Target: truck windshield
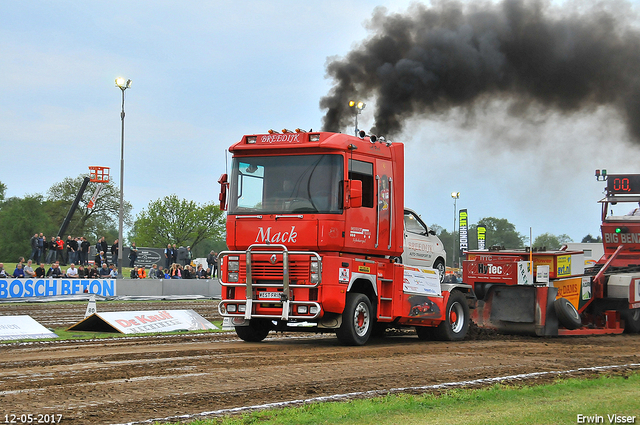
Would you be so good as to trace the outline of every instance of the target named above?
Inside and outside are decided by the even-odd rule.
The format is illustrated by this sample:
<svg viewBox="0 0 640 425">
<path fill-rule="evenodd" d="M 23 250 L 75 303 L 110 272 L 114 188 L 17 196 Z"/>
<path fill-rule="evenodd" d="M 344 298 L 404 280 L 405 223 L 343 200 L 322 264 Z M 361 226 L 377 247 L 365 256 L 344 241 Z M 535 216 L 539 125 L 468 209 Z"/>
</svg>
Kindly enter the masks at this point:
<svg viewBox="0 0 640 425">
<path fill-rule="evenodd" d="M 232 171 L 229 207 L 229 214 L 247 214 L 266 213 L 270 214 L 289 213 L 342 213 L 342 191 L 344 175 L 343 166 L 343 156 L 334 154 L 319 155 L 267 156 L 234 158 Z"/>
</svg>

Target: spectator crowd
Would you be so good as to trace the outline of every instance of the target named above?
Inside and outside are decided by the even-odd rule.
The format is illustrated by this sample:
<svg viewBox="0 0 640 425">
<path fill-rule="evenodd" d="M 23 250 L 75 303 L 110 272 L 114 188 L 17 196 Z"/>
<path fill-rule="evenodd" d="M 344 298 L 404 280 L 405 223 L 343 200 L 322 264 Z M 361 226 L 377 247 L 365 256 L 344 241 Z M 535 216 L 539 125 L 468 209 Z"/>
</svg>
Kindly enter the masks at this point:
<svg viewBox="0 0 640 425">
<path fill-rule="evenodd" d="M 26 263 L 22 256 L 19 261 L 13 274 L 9 274 L 0 262 L 0 278 L 12 277 L 17 278 L 47 277 L 94 278 L 117 278 L 118 257 L 120 246 L 117 238 L 110 247 L 104 237 L 99 237 L 95 245 L 94 263 L 90 265 L 89 256 L 91 245 L 85 236 L 73 238 L 70 234 L 64 242 L 59 236 L 52 236 L 49 240 L 41 233 L 36 233 L 30 240 L 31 254 Z M 147 270 L 144 265 L 136 266 L 138 250 L 133 242 L 130 247 L 128 257 L 131 270 L 129 277 L 133 279 L 209 279 L 213 277 L 218 277 L 218 257 L 216 252 L 212 250 L 206 259 L 208 267 L 204 268 L 202 264 L 195 266 L 190 245 L 185 247 L 168 244 L 164 250 L 164 265 L 153 264 L 151 268 Z M 60 266 L 66 266 L 70 266 L 64 272 Z M 107 255 L 107 252 L 111 253 L 111 263 Z M 33 264 L 39 265 L 34 271 Z M 47 271 L 45 264 L 50 266 Z"/>
</svg>

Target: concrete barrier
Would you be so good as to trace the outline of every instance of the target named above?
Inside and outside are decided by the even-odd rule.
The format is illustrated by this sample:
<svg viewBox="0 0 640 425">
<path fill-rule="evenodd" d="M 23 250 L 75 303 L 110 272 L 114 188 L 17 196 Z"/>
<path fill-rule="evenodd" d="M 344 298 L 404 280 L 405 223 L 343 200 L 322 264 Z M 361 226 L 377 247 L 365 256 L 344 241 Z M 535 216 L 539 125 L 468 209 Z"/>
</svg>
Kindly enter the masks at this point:
<svg viewBox="0 0 640 425">
<path fill-rule="evenodd" d="M 221 285 L 217 279 L 117 279 L 117 296 L 125 296 L 129 295 L 136 296 L 157 296 L 180 295 L 201 295 L 207 297 L 221 297 Z"/>
</svg>

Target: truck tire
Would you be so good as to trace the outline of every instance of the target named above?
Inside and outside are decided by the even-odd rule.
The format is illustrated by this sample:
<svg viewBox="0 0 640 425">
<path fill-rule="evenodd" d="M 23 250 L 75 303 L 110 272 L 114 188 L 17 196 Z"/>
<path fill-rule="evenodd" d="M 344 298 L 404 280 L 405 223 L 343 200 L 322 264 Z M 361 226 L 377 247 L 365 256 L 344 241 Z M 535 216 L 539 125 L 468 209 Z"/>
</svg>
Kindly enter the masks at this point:
<svg viewBox="0 0 640 425">
<path fill-rule="evenodd" d="M 345 345 L 364 345 L 368 340 L 372 332 L 374 321 L 372 314 L 372 308 L 370 300 L 366 295 L 359 293 L 348 293 L 346 299 L 346 304 L 343 314 L 341 327 L 337 329 L 336 334 L 339 341 Z"/>
<path fill-rule="evenodd" d="M 238 337 L 247 342 L 259 342 L 265 339 L 273 326 L 269 320 L 251 319 L 249 326 L 236 326 L 235 330 Z"/>
<path fill-rule="evenodd" d="M 635 309 L 628 309 L 622 312 L 622 317 L 625 322 L 625 332 L 630 333 L 636 333 L 640 332 L 640 307 Z"/>
<path fill-rule="evenodd" d="M 440 284 L 444 283 L 444 279 L 446 274 L 446 268 L 444 262 L 440 260 L 439 260 L 434 263 L 433 268 L 437 270 L 438 270 L 439 274 Z"/>
<path fill-rule="evenodd" d="M 582 321 L 579 313 L 573 305 L 565 298 L 558 298 L 554 303 L 554 308 L 559 321 L 561 325 L 567 329 L 572 330 L 576 329 L 582 326 Z"/>
<path fill-rule="evenodd" d="M 458 341 L 465 338 L 469 329 L 470 313 L 466 298 L 460 291 L 454 290 L 450 294 L 447 304 L 445 316 L 445 320 L 436 327 L 433 332 L 435 339 L 443 341 Z"/>
</svg>

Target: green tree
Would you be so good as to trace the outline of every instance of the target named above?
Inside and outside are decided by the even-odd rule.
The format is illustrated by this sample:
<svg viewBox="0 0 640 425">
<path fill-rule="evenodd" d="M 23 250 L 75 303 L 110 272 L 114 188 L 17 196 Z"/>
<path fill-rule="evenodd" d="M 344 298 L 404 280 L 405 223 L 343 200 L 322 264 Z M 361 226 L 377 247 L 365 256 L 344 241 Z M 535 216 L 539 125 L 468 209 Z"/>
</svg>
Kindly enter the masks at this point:
<svg viewBox="0 0 640 425">
<path fill-rule="evenodd" d="M 591 234 L 587 234 L 581 241 L 581 243 L 602 243 L 602 238 L 601 236 L 597 236 L 597 238 L 594 238 Z"/>
<path fill-rule="evenodd" d="M 4 200 L 7 188 L 7 187 L 4 183 L 0 182 L 0 201 L 2 201 Z"/>
<path fill-rule="evenodd" d="M 147 208 L 139 213 L 134 223 L 129 239 L 136 242 L 137 246 L 163 247 L 170 243 L 183 246 L 190 245 L 193 251 L 199 243 L 209 239 L 223 240 L 225 219 L 224 214 L 217 205 L 212 203 L 201 205 L 185 199 L 180 199 L 175 195 L 170 195 L 158 200 L 150 202 Z"/>
<path fill-rule="evenodd" d="M 87 207 L 99 183 L 90 182 L 87 187 L 67 229 L 67 234 L 78 235 L 87 235 L 91 234 L 97 237 L 111 235 L 118 225 L 120 202 L 119 189 L 111 182 L 104 184 L 92 210 Z M 47 199 L 49 203 L 47 210 L 53 221 L 61 226 L 82 185 L 85 174 L 74 178 L 67 177 L 62 182 L 52 185 L 47 192 Z M 131 212 L 132 208 L 131 203 L 124 201 L 124 223 L 130 226 L 132 221 Z"/>
<path fill-rule="evenodd" d="M 503 246 L 507 249 L 514 249 L 523 248 L 526 237 L 515 230 L 515 226 L 506 219 L 501 219 L 493 217 L 486 217 L 478 220 L 478 225 L 483 224 L 486 228 L 486 248 L 496 245 Z M 474 230 L 474 235 L 476 234 Z"/>
<path fill-rule="evenodd" d="M 31 195 L 24 198 L 12 197 L 3 202 L 0 211 L 0 260 L 7 262 L 15 262 L 21 256 L 28 258 L 31 252 L 30 239 L 35 233 L 42 233 L 46 236 L 54 234 L 55 225 L 47 214 L 44 202 L 41 195 Z"/>
<path fill-rule="evenodd" d="M 567 235 L 563 234 L 556 236 L 549 233 L 545 233 L 540 235 L 536 238 L 532 247 L 540 249 L 543 248 L 550 250 L 556 250 L 560 248 L 567 243 L 572 242 L 571 238 Z"/>
</svg>

